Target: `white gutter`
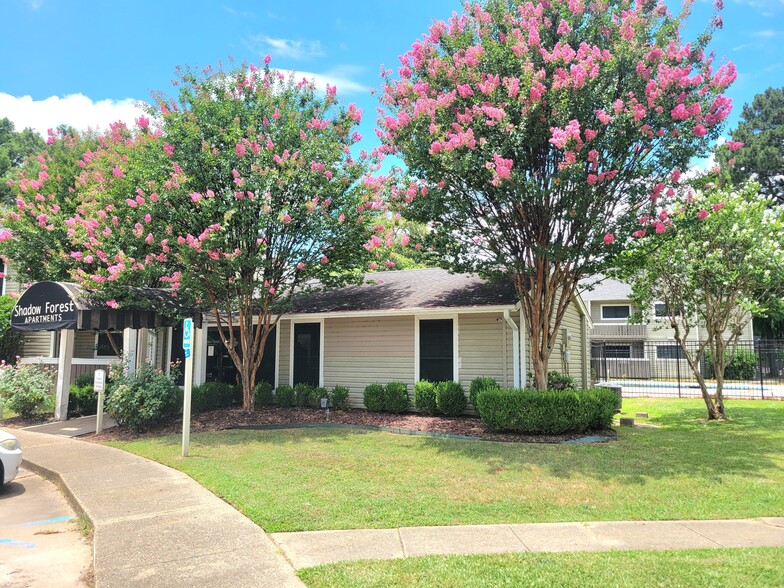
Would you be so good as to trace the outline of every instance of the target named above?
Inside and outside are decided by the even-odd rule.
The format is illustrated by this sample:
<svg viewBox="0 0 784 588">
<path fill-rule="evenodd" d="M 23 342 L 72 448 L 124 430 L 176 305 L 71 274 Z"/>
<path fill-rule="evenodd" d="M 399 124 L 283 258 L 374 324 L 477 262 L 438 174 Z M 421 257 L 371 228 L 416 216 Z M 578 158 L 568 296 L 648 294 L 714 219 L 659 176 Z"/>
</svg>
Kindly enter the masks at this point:
<svg viewBox="0 0 784 588">
<path fill-rule="evenodd" d="M 513 331 L 513 382 L 514 388 L 518 388 L 521 386 L 520 373 L 520 330 L 518 326 L 511 317 L 510 312 L 507 308 L 503 313 L 504 318 Z"/>
<path fill-rule="evenodd" d="M 522 309 L 520 311 L 520 331 L 519 335 L 520 345 L 519 361 L 521 366 L 520 373 L 520 378 L 521 380 L 520 387 L 524 389 L 527 385 L 527 369 L 526 361 L 527 363 L 526 344 L 526 325 L 523 314 Z"/>
</svg>

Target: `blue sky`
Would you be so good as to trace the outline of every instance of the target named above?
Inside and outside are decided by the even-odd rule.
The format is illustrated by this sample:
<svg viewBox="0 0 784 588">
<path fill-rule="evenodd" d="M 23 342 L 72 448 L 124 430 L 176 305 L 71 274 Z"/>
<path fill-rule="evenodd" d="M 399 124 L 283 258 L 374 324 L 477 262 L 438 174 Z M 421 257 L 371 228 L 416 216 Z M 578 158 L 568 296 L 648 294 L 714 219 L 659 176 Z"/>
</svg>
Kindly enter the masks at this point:
<svg viewBox="0 0 784 588">
<path fill-rule="evenodd" d="M 332 81 L 345 102 L 355 101 L 366 112 L 362 128 L 366 148 L 375 147 L 375 112 L 378 102 L 369 89 L 380 86 L 379 73 L 381 64 L 397 68 L 397 56 L 405 52 L 434 19 L 444 19 L 461 6 L 456 0 L 397 0 L 390 2 L 336 0 L 273 2 L 258 0 L 227 0 L 218 2 L 185 0 L 3 0 L 4 31 L 0 39 L 0 117 L 9 116 L 18 127 L 31 126 L 42 131 L 59 123 L 105 128 L 109 122 L 120 119 L 132 122 L 135 101 L 148 100 L 152 90 L 174 91 L 170 83 L 177 64 L 208 65 L 232 57 L 258 62 L 269 52 L 273 66 L 318 75 L 317 82 Z M 784 85 L 784 0 L 725 0 L 724 28 L 715 35 L 712 46 L 718 57 L 735 61 L 740 76 L 728 93 L 735 103 L 728 129 L 736 124 L 742 105 L 770 86 Z M 696 0 L 686 38 L 694 38 L 706 25 L 713 11 L 712 1 Z M 677 12 L 680 3 L 667 0 L 668 7 Z"/>
</svg>

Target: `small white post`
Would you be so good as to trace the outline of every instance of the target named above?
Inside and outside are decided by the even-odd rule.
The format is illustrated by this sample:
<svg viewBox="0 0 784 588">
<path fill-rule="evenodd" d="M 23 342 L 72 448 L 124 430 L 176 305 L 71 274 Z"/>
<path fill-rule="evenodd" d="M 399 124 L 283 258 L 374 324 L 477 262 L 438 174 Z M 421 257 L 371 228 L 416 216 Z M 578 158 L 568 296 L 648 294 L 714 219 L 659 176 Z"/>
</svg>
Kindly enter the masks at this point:
<svg viewBox="0 0 784 588">
<path fill-rule="evenodd" d="M 191 397 L 193 381 L 193 360 L 192 353 L 193 331 L 194 331 L 192 318 L 184 320 L 183 337 L 183 349 L 185 353 L 184 378 L 183 409 L 182 446 L 182 456 L 187 457 L 189 453 L 190 421 L 191 419 Z"/>
<path fill-rule="evenodd" d="M 96 423 L 96 433 L 101 433 L 103 428 L 104 398 L 106 375 L 106 371 L 100 369 L 95 371 L 93 387 L 98 394 L 97 402 Z"/>
</svg>

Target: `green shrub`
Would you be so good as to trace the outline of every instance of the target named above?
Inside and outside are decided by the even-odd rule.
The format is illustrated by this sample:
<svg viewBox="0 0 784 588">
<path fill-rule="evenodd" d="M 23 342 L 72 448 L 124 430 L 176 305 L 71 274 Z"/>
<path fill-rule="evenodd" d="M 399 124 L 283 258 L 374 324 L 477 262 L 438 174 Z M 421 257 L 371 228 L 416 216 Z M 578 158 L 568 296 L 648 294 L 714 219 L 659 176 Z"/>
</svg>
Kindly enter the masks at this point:
<svg viewBox="0 0 784 588">
<path fill-rule="evenodd" d="M 363 398 L 366 409 L 371 412 L 380 412 L 384 410 L 385 406 L 385 389 L 381 384 L 375 383 L 367 386 L 364 391 Z"/>
<path fill-rule="evenodd" d="M 54 397 L 50 392 L 52 384 L 52 373 L 43 366 L 38 364 L 18 364 L 14 366 L 5 366 L 0 377 L 0 402 L 23 418 L 31 418 L 52 411 L 54 407 Z"/>
<path fill-rule="evenodd" d="M 274 389 L 270 383 L 265 381 L 261 381 L 254 387 L 255 406 L 273 406 L 275 402 Z"/>
<path fill-rule="evenodd" d="M 340 410 L 345 410 L 350 408 L 348 399 L 349 393 L 349 388 L 337 384 L 332 391 L 330 397 L 331 406 L 335 409 Z"/>
<path fill-rule="evenodd" d="M 94 374 L 82 374 L 76 378 L 75 383 L 76 387 L 83 388 L 88 386 L 92 387 L 94 382 Z"/>
<path fill-rule="evenodd" d="M 89 384 L 81 386 L 77 385 L 71 385 L 69 389 L 68 411 L 69 415 L 76 415 L 85 416 L 97 414 L 97 406 L 98 396 L 90 382 Z M 84 381 L 83 376 L 76 382 Z"/>
<path fill-rule="evenodd" d="M 303 383 L 299 383 L 294 386 L 294 402 L 295 406 L 302 408 L 310 406 L 313 406 L 313 402 L 312 397 L 314 393 L 314 387 L 309 384 Z"/>
<path fill-rule="evenodd" d="M 485 376 L 481 376 L 472 380 L 469 389 L 469 402 L 479 415 L 479 411 L 477 407 L 477 397 L 480 392 L 489 389 L 498 389 L 499 386 L 495 379 Z"/>
<path fill-rule="evenodd" d="M 725 363 L 724 380 L 733 380 L 746 381 L 755 379 L 758 362 L 758 358 L 756 353 L 743 349 L 736 349 L 735 355 L 732 361 L 729 361 L 730 355 L 730 351 L 725 351 Z M 705 355 L 705 361 L 707 372 L 715 377 L 715 372 L 712 358 L 710 350 L 706 350 Z"/>
<path fill-rule="evenodd" d="M 421 413 L 428 416 L 432 416 L 437 414 L 438 410 L 436 399 L 435 383 L 424 380 L 421 380 L 415 383 L 414 390 L 414 400 L 415 408 Z"/>
<path fill-rule="evenodd" d="M 458 416 L 463 413 L 467 406 L 467 401 L 463 387 L 459 382 L 449 381 L 437 383 L 435 388 L 436 394 L 436 404 L 439 411 L 446 416 L 451 417 Z"/>
<path fill-rule="evenodd" d="M 406 384 L 402 382 L 390 382 L 385 386 L 384 403 L 384 410 L 392 413 L 399 414 L 404 412 L 409 408 L 410 402 Z"/>
<path fill-rule="evenodd" d="M 106 409 L 109 414 L 117 421 L 118 425 L 129 428 L 133 431 L 138 432 L 146 430 L 176 413 L 178 406 L 179 387 L 175 383 L 176 374 L 167 375 L 149 365 L 140 366 L 132 375 L 123 374 L 116 377 L 110 387 Z"/>
<path fill-rule="evenodd" d="M 194 413 L 232 406 L 235 402 L 237 393 L 236 387 L 230 384 L 219 382 L 206 382 L 192 388 L 191 399 L 191 411 Z"/>
<path fill-rule="evenodd" d="M 288 385 L 283 385 L 276 388 L 275 395 L 276 404 L 280 407 L 291 407 L 295 405 L 295 396 L 294 389 Z"/>
<path fill-rule="evenodd" d="M 593 388 L 583 392 L 581 398 L 585 404 L 591 404 L 591 409 L 587 411 L 586 417 L 589 419 L 587 430 L 598 430 L 610 428 L 618 407 L 619 397 L 613 390 L 606 388 Z"/>
<path fill-rule="evenodd" d="M 10 323 L 11 314 L 17 300 L 8 295 L 2 295 L 0 298 L 0 361 L 15 365 L 20 354 L 22 353 L 24 344 L 24 333 L 12 330 Z"/>
<path fill-rule="evenodd" d="M 576 389 L 576 386 L 574 377 L 567 374 L 562 374 L 556 371 L 551 371 L 547 373 L 548 381 L 548 390 L 572 390 Z"/>
<path fill-rule="evenodd" d="M 584 391 L 563 391 L 555 390 L 541 391 L 530 389 L 502 389 L 500 390 L 487 390 L 480 393 L 477 400 L 482 421 L 490 429 L 498 431 L 509 431 L 530 434 L 558 434 L 580 432 L 590 429 L 605 429 L 611 424 L 617 400 L 616 395 L 609 389 L 592 389 Z"/>
</svg>

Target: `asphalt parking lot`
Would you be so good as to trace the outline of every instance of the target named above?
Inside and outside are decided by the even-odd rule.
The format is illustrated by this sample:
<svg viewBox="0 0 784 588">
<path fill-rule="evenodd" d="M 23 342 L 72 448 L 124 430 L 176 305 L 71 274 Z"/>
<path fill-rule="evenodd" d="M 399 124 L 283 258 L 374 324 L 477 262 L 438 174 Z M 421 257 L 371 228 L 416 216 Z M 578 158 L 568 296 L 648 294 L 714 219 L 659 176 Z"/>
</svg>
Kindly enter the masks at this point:
<svg viewBox="0 0 784 588">
<path fill-rule="evenodd" d="M 82 535 L 78 518 L 55 485 L 26 469 L 21 469 L 16 479 L 0 488 L 0 586 L 10 588 L 50 587 L 55 586 L 65 588 L 85 587 L 91 585 L 90 578 L 92 555 L 91 538 Z"/>
</svg>

